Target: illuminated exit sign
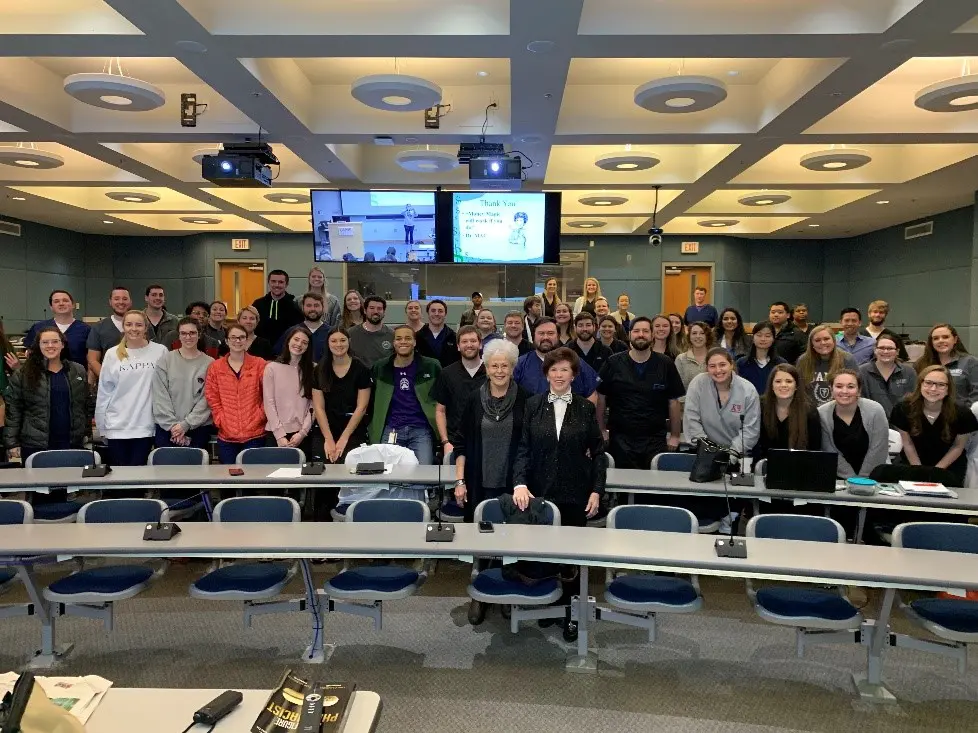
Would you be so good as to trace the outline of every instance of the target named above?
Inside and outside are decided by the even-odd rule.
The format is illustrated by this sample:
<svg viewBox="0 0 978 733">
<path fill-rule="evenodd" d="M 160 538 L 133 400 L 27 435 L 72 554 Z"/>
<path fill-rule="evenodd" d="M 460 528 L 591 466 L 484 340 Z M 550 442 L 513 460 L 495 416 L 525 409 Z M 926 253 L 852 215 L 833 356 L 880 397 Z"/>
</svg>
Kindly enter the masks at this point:
<svg viewBox="0 0 978 733">
<path fill-rule="evenodd" d="M 681 254 L 699 254 L 699 242 L 691 241 L 685 241 L 681 243 Z"/>
<path fill-rule="evenodd" d="M 231 240 L 231 246 L 232 250 L 237 251 L 245 251 L 250 250 L 250 240 L 245 238 L 236 238 Z"/>
</svg>

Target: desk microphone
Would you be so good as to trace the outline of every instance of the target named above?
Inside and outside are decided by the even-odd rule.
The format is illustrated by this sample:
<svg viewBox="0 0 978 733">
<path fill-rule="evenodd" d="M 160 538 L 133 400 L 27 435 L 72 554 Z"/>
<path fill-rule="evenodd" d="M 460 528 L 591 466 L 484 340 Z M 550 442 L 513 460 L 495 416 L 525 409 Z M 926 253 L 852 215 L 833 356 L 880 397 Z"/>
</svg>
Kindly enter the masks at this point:
<svg viewBox="0 0 978 733">
<path fill-rule="evenodd" d="M 442 461 L 438 460 L 438 519 L 437 523 L 429 523 L 426 528 L 426 542 L 452 542 L 455 537 L 455 527 L 451 524 L 443 524 L 441 514 L 444 503 L 444 486 L 441 474 Z"/>
<path fill-rule="evenodd" d="M 735 486 L 746 486 L 753 487 L 755 484 L 755 477 L 753 473 L 746 473 L 742 471 L 739 474 L 731 478 L 731 484 Z M 747 451 L 744 436 L 745 415 L 742 413 L 740 417 L 741 445 L 743 453 L 741 460 L 741 469 L 747 459 Z"/>
<path fill-rule="evenodd" d="M 106 463 L 99 463 L 99 457 L 95 448 L 94 436 L 92 442 L 92 461 L 91 465 L 85 466 L 82 473 L 82 478 L 92 478 L 105 477 L 113 469 Z"/>
</svg>

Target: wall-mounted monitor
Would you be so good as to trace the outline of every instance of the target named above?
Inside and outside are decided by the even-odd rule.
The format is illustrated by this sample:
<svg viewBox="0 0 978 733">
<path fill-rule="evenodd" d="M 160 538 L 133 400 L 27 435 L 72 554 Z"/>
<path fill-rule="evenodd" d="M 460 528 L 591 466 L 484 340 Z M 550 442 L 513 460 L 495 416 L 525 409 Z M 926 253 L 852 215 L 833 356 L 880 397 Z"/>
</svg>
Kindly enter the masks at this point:
<svg viewBox="0 0 978 733">
<path fill-rule="evenodd" d="M 553 264 L 559 262 L 560 217 L 561 193 L 519 192 L 439 192 L 437 196 L 438 222 L 437 234 L 438 246 L 438 261 L 447 263 L 522 264 Z"/>
<path fill-rule="evenodd" d="M 420 191 L 389 191 L 313 190 L 311 194 L 312 221 L 314 236 L 314 259 L 318 262 L 434 262 L 436 258 L 435 237 L 435 193 Z"/>
</svg>

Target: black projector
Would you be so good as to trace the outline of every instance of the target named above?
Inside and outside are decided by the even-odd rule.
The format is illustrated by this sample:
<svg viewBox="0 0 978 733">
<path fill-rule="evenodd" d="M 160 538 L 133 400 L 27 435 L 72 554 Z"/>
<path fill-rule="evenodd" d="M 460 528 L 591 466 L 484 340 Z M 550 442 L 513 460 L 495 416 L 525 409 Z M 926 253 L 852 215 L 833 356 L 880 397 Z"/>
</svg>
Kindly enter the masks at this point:
<svg viewBox="0 0 978 733">
<path fill-rule="evenodd" d="M 202 157 L 202 177 L 218 186 L 227 187 L 270 187 L 272 181 L 271 168 L 254 155 L 219 153 Z"/>
</svg>

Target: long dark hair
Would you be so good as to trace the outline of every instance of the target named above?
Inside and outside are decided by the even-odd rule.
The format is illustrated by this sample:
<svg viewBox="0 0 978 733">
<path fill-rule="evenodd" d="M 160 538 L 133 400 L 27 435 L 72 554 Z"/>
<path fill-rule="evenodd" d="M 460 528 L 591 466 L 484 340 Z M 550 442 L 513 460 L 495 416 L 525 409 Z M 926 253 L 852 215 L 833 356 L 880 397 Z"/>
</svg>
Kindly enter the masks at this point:
<svg viewBox="0 0 978 733">
<path fill-rule="evenodd" d="M 48 326 L 39 330 L 35 337 L 34 346 L 30 351 L 28 358 L 21 368 L 25 387 L 32 391 L 39 387 L 42 375 L 47 371 L 47 359 L 43 356 L 39 344 L 44 334 L 49 332 L 57 335 L 61 342 L 62 346 L 61 354 L 62 362 L 64 361 L 64 353 L 67 346 L 65 337 L 57 326 Z"/>
<path fill-rule="evenodd" d="M 298 365 L 302 394 L 307 399 L 311 399 L 312 395 L 314 363 L 313 356 L 312 334 L 306 326 L 300 324 L 289 329 L 284 336 L 282 351 L 276 359 L 277 363 L 289 365 L 291 361 L 291 354 L 289 346 L 292 337 L 297 333 L 304 334 L 308 340 L 308 346 L 306 350 L 300 357 Z"/>
<path fill-rule="evenodd" d="M 753 335 L 758 333 L 758 331 L 765 329 L 770 331 L 773 339 L 775 332 L 774 324 L 767 320 L 763 320 L 756 323 L 753 328 L 750 342 L 750 346 L 747 357 L 748 363 L 756 361 L 757 357 L 757 348 L 753 341 Z M 772 344 L 768 351 L 768 356 L 769 360 L 773 356 L 774 348 L 774 344 L 772 339 Z"/>
<path fill-rule="evenodd" d="M 931 365 L 922 369 L 918 377 L 917 384 L 912 394 L 905 398 L 909 406 L 908 419 L 911 436 L 918 437 L 922 434 L 925 417 L 923 413 L 924 401 L 921 393 L 924 379 L 930 374 L 936 372 L 943 373 L 947 379 L 948 387 L 942 402 L 940 416 L 943 420 L 941 439 L 948 443 L 952 441 L 951 427 L 956 419 L 955 384 L 948 369 L 940 365 Z"/>
<path fill-rule="evenodd" d="M 941 365 L 940 358 L 933 346 L 933 333 L 939 328 L 945 328 L 952 334 L 956 342 L 950 354 L 952 358 L 956 358 L 961 355 L 969 353 L 962 343 L 958 333 L 954 327 L 947 323 L 938 323 L 930 331 L 927 340 L 924 352 L 920 358 L 915 362 L 915 368 L 918 374 L 925 368 L 929 366 Z"/>
<path fill-rule="evenodd" d="M 329 339 L 335 334 L 341 334 L 347 339 L 348 345 L 348 354 L 352 360 L 357 359 L 349 351 L 349 333 L 347 329 L 341 326 L 337 326 L 330 331 L 327 338 L 327 346 L 322 357 L 316 367 L 316 372 L 318 388 L 326 395 L 330 392 L 335 376 L 333 366 L 333 355 L 328 346 Z"/>
<path fill-rule="evenodd" d="M 788 407 L 788 448 L 793 449 L 804 450 L 808 448 L 808 440 L 807 419 L 809 407 L 808 395 L 797 368 L 789 364 L 778 364 L 773 369 L 769 377 L 765 392 L 761 399 L 761 413 L 763 430 L 769 439 L 774 440 L 778 437 L 777 397 L 773 390 L 773 382 L 778 373 L 786 373 L 795 380 L 795 392 Z"/>
<path fill-rule="evenodd" d="M 729 312 L 734 314 L 737 320 L 737 324 L 733 332 L 733 337 L 730 346 L 732 349 L 737 344 L 742 342 L 745 338 L 746 334 L 741 314 L 734 308 L 728 307 L 723 309 L 720 314 L 714 330 L 715 342 L 720 345 L 725 334 L 722 322 L 724 314 Z"/>
</svg>

